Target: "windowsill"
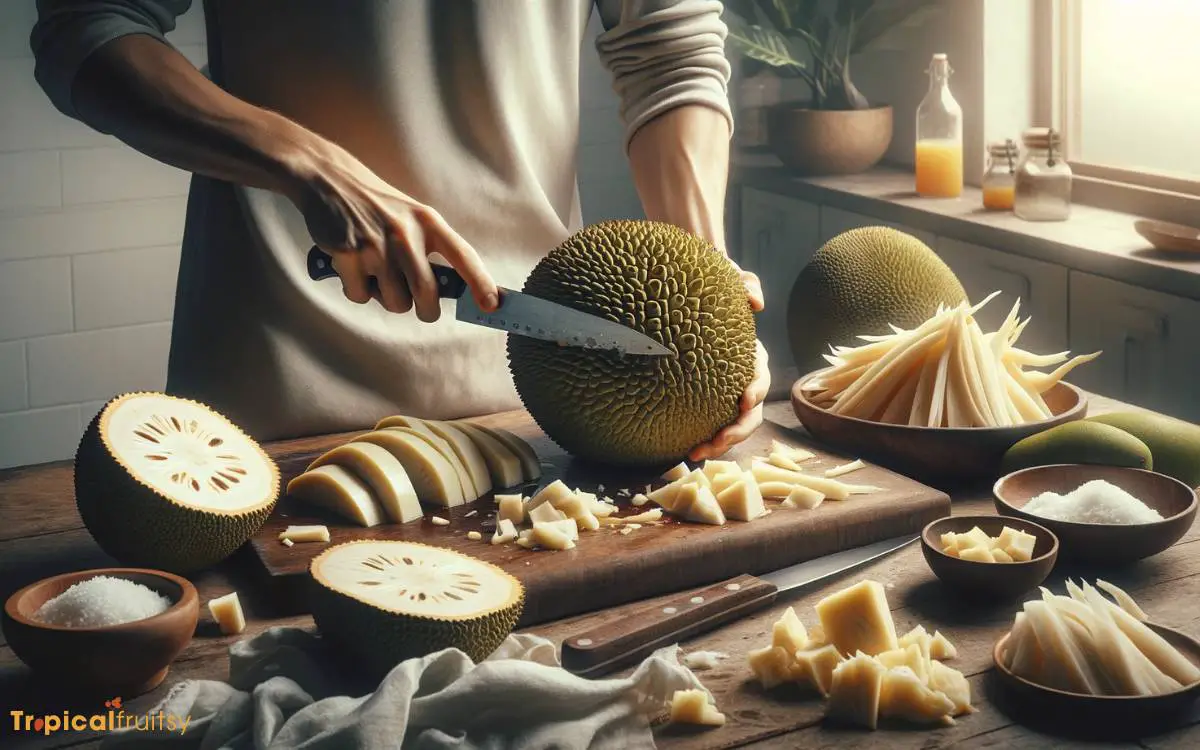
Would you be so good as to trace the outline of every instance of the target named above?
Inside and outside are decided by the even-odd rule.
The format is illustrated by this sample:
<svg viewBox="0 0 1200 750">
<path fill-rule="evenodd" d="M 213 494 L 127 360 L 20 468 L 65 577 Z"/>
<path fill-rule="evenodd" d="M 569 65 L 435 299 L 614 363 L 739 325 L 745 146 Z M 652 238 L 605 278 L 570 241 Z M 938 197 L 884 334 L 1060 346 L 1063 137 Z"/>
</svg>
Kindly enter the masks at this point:
<svg viewBox="0 0 1200 750">
<path fill-rule="evenodd" d="M 1071 217 L 1065 222 L 1026 222 L 1009 213 L 984 211 L 979 188 L 967 187 L 960 199 L 922 199 L 914 193 L 911 169 L 882 166 L 860 175 L 834 177 L 804 178 L 792 175 L 771 155 L 739 154 L 734 157 L 732 181 L 744 186 L 871 216 L 946 237 L 1044 261 L 1172 295 L 1200 300 L 1200 256 L 1185 256 L 1157 251 L 1132 228 L 1136 216 L 1085 205 L 1074 204 Z"/>
</svg>

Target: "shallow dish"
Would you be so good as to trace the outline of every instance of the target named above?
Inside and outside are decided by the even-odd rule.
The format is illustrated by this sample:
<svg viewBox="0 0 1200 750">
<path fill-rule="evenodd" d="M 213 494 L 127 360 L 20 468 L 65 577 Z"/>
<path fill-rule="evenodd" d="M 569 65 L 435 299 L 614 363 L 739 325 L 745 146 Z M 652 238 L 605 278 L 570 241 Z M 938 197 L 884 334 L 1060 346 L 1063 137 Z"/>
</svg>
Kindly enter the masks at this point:
<svg viewBox="0 0 1200 750">
<path fill-rule="evenodd" d="M 1134 222 L 1135 231 L 1150 243 L 1156 249 L 1161 251 L 1200 254 L 1200 229 L 1184 225 L 1151 220 L 1142 219 Z"/>
<path fill-rule="evenodd" d="M 13 593 L 6 602 L 3 615 L 3 631 L 13 652 L 40 677 L 53 679 L 65 689 L 132 697 L 152 690 L 163 681 L 171 663 L 192 638 L 199 616 L 199 599 L 195 587 L 184 578 L 162 571 L 133 568 L 105 568 L 62 574 L 37 581 Z M 101 575 L 122 578 L 144 585 L 169 598 L 174 603 L 162 613 L 145 619 L 108 627 L 80 628 L 44 624 L 32 618 L 42 605 L 74 584 Z"/>
<path fill-rule="evenodd" d="M 1011 633 L 1006 633 L 993 648 L 993 658 L 997 680 L 1015 707 L 1036 717 L 1039 724 L 1056 725 L 1060 728 L 1101 735 L 1116 733 L 1128 737 L 1143 737 L 1148 732 L 1160 732 L 1169 727 L 1172 720 L 1187 711 L 1200 696 L 1200 681 L 1173 692 L 1154 696 L 1098 696 L 1068 692 L 1037 684 L 1015 674 L 1004 664 L 1003 657 Z M 1200 642 L 1184 633 L 1147 621 L 1147 626 L 1165 639 L 1191 662 L 1200 666 Z"/>
<path fill-rule="evenodd" d="M 1059 464 L 1027 468 L 1002 477 L 993 487 L 994 503 L 998 513 L 1043 525 L 1058 537 L 1061 547 L 1061 556 L 1075 561 L 1103 565 L 1123 565 L 1155 555 L 1171 547 L 1191 528 L 1197 514 L 1197 497 L 1195 491 L 1172 477 L 1141 469 L 1095 465 Z M 1066 495 L 1089 480 L 1104 480 L 1123 489 L 1163 515 L 1163 521 L 1134 525 L 1080 523 L 1048 519 L 1025 512 L 1022 508 L 1032 499 L 1047 490 Z"/>
<path fill-rule="evenodd" d="M 1023 519 L 989 515 L 963 515 L 946 517 L 932 522 L 925 527 L 921 535 L 921 544 L 925 559 L 933 572 L 943 583 L 977 599 L 1011 599 L 1026 593 L 1040 585 L 1050 574 L 1057 560 L 1059 544 L 1054 534 L 1043 526 Z M 976 526 L 993 538 L 999 536 L 1005 525 L 1030 534 L 1036 538 L 1032 559 L 1024 562 L 1000 563 L 979 562 L 961 559 L 942 552 L 941 535 L 948 532 L 966 533 Z"/>
<path fill-rule="evenodd" d="M 956 483 L 992 479 L 998 475 L 1004 453 L 1020 440 L 1058 425 L 1083 418 L 1087 411 L 1087 397 L 1080 389 L 1061 381 L 1042 396 L 1055 417 L 1043 421 L 1014 426 L 979 428 L 935 428 L 881 423 L 834 414 L 812 403 L 802 389 L 822 370 L 806 374 L 793 385 L 791 396 L 793 408 L 800 422 L 817 440 L 915 478 L 940 483 Z"/>
</svg>

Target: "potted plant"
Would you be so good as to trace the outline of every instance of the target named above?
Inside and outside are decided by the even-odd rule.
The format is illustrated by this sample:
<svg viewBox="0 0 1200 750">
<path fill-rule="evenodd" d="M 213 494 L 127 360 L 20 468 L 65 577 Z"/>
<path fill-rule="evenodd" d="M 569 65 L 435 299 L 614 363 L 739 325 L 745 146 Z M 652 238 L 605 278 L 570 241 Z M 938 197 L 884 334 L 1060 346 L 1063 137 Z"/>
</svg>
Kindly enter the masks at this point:
<svg viewBox="0 0 1200 750">
<path fill-rule="evenodd" d="M 770 147 L 785 165 L 807 175 L 853 174 L 867 170 L 881 160 L 892 139 L 893 111 L 889 104 L 872 105 L 856 87 L 851 79 L 851 59 L 856 54 L 878 47 L 897 29 L 919 25 L 936 7 L 940 0 L 727 0 L 725 18 L 729 31 L 727 46 L 742 56 L 773 68 L 782 78 L 798 78 L 808 85 L 810 100 L 803 102 L 787 102 L 772 107 L 767 119 Z"/>
</svg>

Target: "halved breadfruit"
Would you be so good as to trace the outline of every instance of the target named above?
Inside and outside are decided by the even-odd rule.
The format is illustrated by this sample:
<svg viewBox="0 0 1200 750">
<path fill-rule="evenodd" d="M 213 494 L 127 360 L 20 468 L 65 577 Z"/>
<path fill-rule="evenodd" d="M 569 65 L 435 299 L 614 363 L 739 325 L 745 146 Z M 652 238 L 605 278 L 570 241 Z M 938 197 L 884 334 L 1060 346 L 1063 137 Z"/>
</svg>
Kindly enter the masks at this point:
<svg viewBox="0 0 1200 750">
<path fill-rule="evenodd" d="M 441 421 L 425 421 L 427 428 L 447 442 L 458 456 L 469 475 L 475 488 L 476 494 L 476 499 L 492 491 L 492 479 L 485 459 L 475 444 L 464 432 L 454 429 Z"/>
<path fill-rule="evenodd" d="M 280 485 L 279 469 L 258 444 L 228 419 L 201 403 L 154 392 L 135 392 L 114 397 L 93 418 L 82 437 L 76 453 L 74 479 L 76 503 L 83 522 L 101 549 L 122 563 L 184 573 L 206 568 L 229 556 L 259 530 L 277 503 Z"/>
<path fill-rule="evenodd" d="M 453 508 L 466 502 L 457 473 L 446 458 L 423 437 L 407 428 L 386 428 L 358 436 L 355 440 L 376 444 L 390 451 L 404 467 L 421 501 Z"/>
<path fill-rule="evenodd" d="M 461 421 L 443 423 L 464 433 L 476 446 L 487 464 L 494 488 L 508 488 L 517 486 L 523 483 L 524 471 L 520 457 L 503 443 L 471 423 Z"/>
<path fill-rule="evenodd" d="M 322 637 L 358 661 L 361 667 L 376 673 L 384 673 L 403 661 L 452 647 L 459 649 L 477 663 L 490 655 L 511 632 L 523 610 L 525 594 L 522 583 L 499 567 L 451 550 L 403 541 L 363 540 L 333 546 L 314 558 L 309 568 L 313 580 L 311 610 Z"/>
<path fill-rule="evenodd" d="M 327 511 L 365 527 L 377 526 L 387 521 L 386 512 L 373 495 L 369 485 L 343 466 L 328 464 L 307 470 L 289 482 L 287 492 L 289 497 Z"/>
<path fill-rule="evenodd" d="M 395 523 L 405 523 L 423 518 L 423 513 L 415 489 L 402 463 L 388 450 L 376 444 L 356 441 L 338 446 L 322 455 L 311 464 L 310 468 L 331 465 L 343 466 L 369 486 L 373 496 L 384 511 L 389 520 Z"/>
<path fill-rule="evenodd" d="M 471 426 L 486 433 L 507 447 L 518 456 L 520 460 L 525 483 L 539 479 L 541 475 L 541 467 L 539 459 L 535 451 L 523 440 L 507 430 L 489 427 L 470 421 Z"/>
</svg>

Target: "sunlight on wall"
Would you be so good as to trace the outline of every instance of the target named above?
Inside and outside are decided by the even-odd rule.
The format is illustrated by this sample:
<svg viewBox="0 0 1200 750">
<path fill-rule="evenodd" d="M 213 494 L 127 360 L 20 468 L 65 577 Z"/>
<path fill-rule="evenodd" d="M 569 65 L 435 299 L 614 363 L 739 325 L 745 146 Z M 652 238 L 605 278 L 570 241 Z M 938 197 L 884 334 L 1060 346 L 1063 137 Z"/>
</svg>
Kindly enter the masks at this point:
<svg viewBox="0 0 1200 750">
<path fill-rule="evenodd" d="M 1197 31 L 1200 27 L 1200 0 L 1086 0 L 1082 5 L 1081 55 L 1081 160 L 1104 165 L 1151 170 L 1200 178 L 1200 138 L 1195 137 L 1200 121 L 1200 46 L 1197 42 Z"/>
</svg>

